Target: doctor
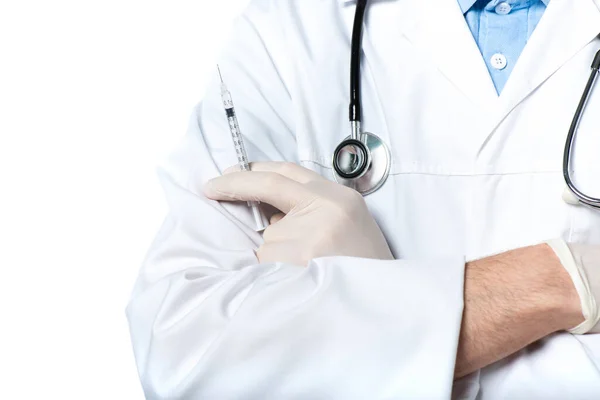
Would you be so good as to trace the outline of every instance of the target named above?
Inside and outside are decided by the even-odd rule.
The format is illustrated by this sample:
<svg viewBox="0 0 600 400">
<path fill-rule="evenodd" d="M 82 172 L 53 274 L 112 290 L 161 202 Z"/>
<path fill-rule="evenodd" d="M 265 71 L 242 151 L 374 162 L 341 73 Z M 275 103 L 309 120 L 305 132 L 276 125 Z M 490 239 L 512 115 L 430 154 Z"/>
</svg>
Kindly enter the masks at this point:
<svg viewBox="0 0 600 400">
<path fill-rule="evenodd" d="M 241 18 L 220 63 L 232 91 L 251 160 L 257 160 L 251 172 L 235 172 L 235 160 L 216 80 L 191 120 L 188 135 L 159 171 L 171 210 L 146 259 L 127 310 L 140 377 L 148 399 L 330 398 L 599 399 L 600 391 L 600 257 L 600 211 L 563 202 L 562 153 L 567 132 L 600 42 L 600 0 L 427 0 L 370 0 L 362 43 L 362 124 L 365 131 L 374 132 L 389 146 L 392 162 L 389 177 L 380 189 L 365 197 L 333 181 L 332 158 L 337 145 L 348 133 L 347 111 L 351 34 L 357 2 L 338 0 L 254 0 Z M 573 168 L 578 185 L 593 195 L 600 195 L 600 97 L 592 95 L 578 132 Z M 277 209 L 264 236 L 256 232 L 247 206 L 234 200 L 258 200 Z"/>
</svg>

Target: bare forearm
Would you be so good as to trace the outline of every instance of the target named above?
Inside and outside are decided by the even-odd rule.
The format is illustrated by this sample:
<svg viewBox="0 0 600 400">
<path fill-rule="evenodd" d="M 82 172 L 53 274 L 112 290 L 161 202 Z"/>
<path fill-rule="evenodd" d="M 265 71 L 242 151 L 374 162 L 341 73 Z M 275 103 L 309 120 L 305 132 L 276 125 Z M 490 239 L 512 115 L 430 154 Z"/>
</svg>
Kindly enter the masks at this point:
<svg viewBox="0 0 600 400">
<path fill-rule="evenodd" d="M 568 275 L 551 249 L 545 244 L 512 251 L 467 264 L 465 282 L 465 305 L 454 377 L 459 378 L 501 359 L 552 333 L 573 327 L 583 320 L 580 309 L 578 296 Z"/>
</svg>

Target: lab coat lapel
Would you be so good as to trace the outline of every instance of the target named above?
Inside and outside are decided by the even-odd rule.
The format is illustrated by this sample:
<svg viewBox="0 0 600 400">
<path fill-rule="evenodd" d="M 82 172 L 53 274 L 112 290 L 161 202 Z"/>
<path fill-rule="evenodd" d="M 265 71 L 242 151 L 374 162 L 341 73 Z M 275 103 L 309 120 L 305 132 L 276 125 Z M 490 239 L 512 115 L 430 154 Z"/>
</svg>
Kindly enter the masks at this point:
<svg viewBox="0 0 600 400">
<path fill-rule="evenodd" d="M 553 0 L 549 4 L 541 20 L 522 53 L 501 95 L 501 104 L 494 127 L 501 122 L 511 111 L 579 51 L 593 40 L 600 32 L 600 10 L 593 0 Z"/>
<path fill-rule="evenodd" d="M 387 65 L 394 65 L 398 58 L 403 58 L 396 47 L 397 38 L 403 35 L 414 45 L 417 50 L 423 52 L 457 88 L 461 92 L 470 99 L 479 111 L 493 111 L 496 107 L 498 96 L 484 61 L 456 0 L 370 0 L 367 12 L 367 27 L 364 34 L 363 45 L 367 61 L 376 54 L 380 56 L 377 62 L 383 62 Z M 339 0 L 345 6 L 344 17 L 349 35 L 351 31 L 354 15 L 354 1 Z"/>
<path fill-rule="evenodd" d="M 455 85 L 457 89 L 470 99 L 476 110 L 494 112 L 498 99 L 497 93 L 482 56 L 456 0 L 413 0 L 414 10 L 411 15 L 417 22 L 405 28 L 405 36 L 419 49 L 427 53 L 428 57 L 435 63 L 440 71 Z"/>
</svg>

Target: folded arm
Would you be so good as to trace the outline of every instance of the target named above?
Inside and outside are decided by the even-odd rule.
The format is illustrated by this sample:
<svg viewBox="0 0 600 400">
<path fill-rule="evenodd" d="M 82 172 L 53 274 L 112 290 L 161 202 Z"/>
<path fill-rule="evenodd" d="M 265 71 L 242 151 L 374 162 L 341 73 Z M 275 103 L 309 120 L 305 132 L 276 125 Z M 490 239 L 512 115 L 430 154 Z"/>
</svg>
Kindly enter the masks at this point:
<svg viewBox="0 0 600 400">
<path fill-rule="evenodd" d="M 553 249 L 547 243 L 503 253 L 467 264 L 464 290 L 465 306 L 454 376 L 460 377 L 497 361 L 552 333 L 575 327 L 584 319 L 578 293 L 570 275 Z M 378 259 L 390 259 L 391 255 L 380 231 L 370 215 L 362 197 L 352 190 L 325 180 L 312 172 L 292 164 L 276 163 L 254 163 L 252 172 L 232 172 L 210 181 L 204 192 L 211 198 L 223 201 L 242 200 L 256 200 L 273 205 L 285 214 L 264 232 L 264 242 L 257 251 L 260 262 L 288 262 L 302 265 L 314 258 L 326 255 L 351 256 Z"/>
</svg>

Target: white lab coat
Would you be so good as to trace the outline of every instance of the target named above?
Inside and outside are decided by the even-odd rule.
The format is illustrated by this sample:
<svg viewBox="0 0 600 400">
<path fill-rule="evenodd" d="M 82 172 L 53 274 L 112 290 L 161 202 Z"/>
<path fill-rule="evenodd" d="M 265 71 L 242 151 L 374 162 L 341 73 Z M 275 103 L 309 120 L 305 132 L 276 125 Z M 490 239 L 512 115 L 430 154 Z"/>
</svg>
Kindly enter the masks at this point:
<svg viewBox="0 0 600 400">
<path fill-rule="evenodd" d="M 391 149 L 393 163 L 387 184 L 366 199 L 397 260 L 381 261 L 336 257 L 316 259 L 307 266 L 258 263 L 253 252 L 261 242 L 246 205 L 219 204 L 202 197 L 202 184 L 236 162 L 216 80 L 192 117 L 187 137 L 159 171 L 171 210 L 144 263 L 128 309 L 136 359 L 146 395 L 151 399 L 296 399 L 463 398 L 502 399 L 600 399 L 600 335 L 556 334 L 453 385 L 453 371 L 463 306 L 464 261 L 560 237 L 572 242 L 600 243 L 600 212 L 563 203 L 561 165 L 565 136 L 589 73 L 593 56 L 600 47 L 600 0 L 553 0 L 521 56 L 501 96 L 497 94 L 456 0 L 371 0 L 363 40 L 363 127 L 383 138 Z M 235 33 L 220 63 L 232 92 L 251 160 L 290 160 L 332 179 L 330 160 L 337 143 L 350 132 L 347 117 L 349 82 L 350 35 L 355 8 L 350 0 L 254 0 L 236 25 Z M 600 195 L 600 96 L 591 98 L 586 117 L 581 123 L 575 164 L 577 182 L 591 194 Z"/>
</svg>

